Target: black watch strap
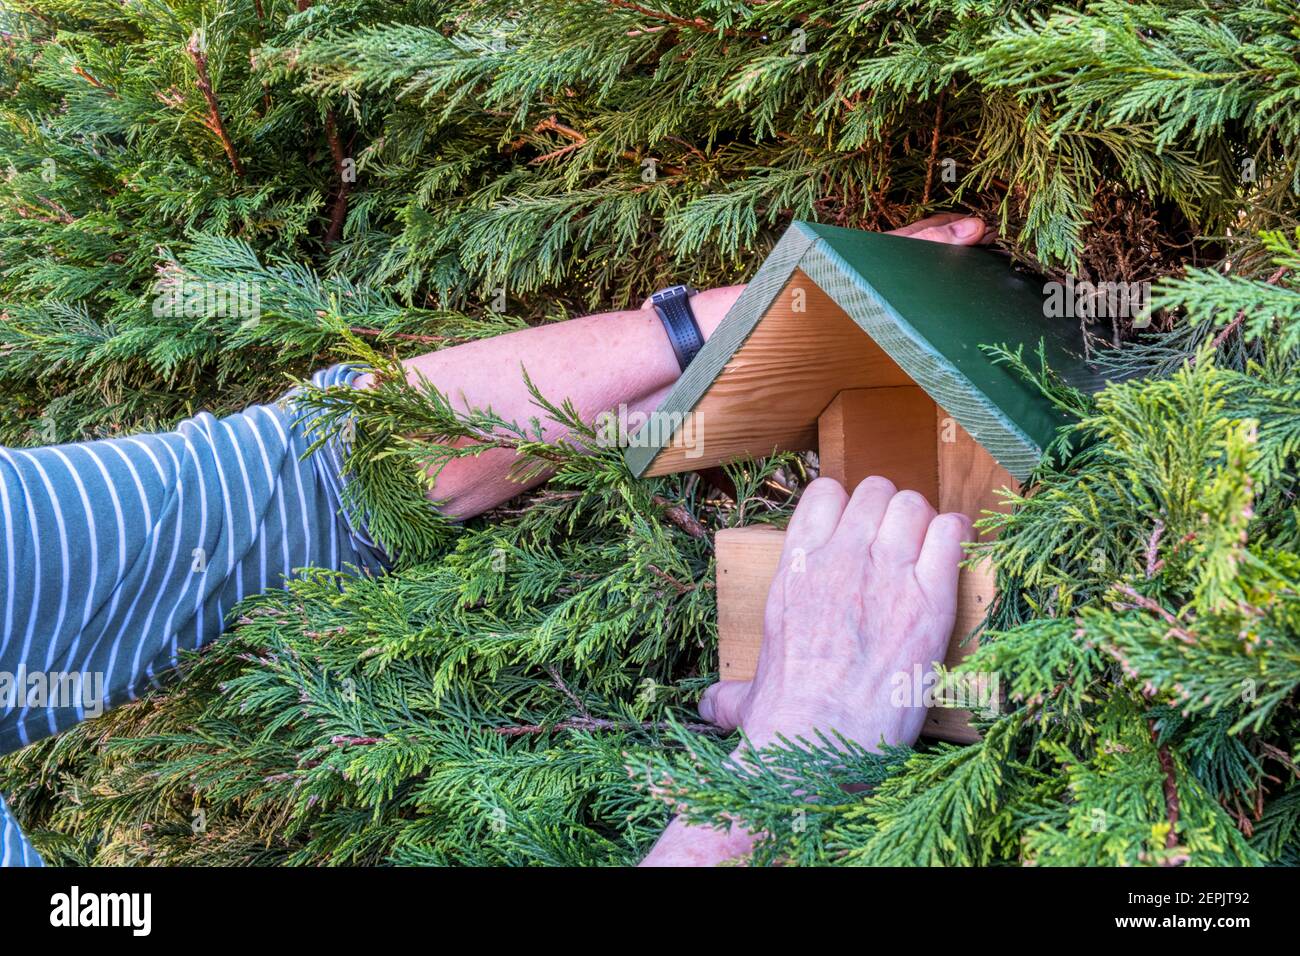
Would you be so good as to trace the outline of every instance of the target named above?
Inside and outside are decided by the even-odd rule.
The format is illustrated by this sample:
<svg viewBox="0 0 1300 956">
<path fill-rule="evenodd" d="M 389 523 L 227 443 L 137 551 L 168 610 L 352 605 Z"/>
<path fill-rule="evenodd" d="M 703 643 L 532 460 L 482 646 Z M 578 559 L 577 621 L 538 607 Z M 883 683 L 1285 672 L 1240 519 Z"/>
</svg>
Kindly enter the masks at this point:
<svg viewBox="0 0 1300 956">
<path fill-rule="evenodd" d="M 703 345 L 703 340 L 689 300 L 694 290 L 682 284 L 657 291 L 650 299 L 663 323 L 681 369 L 684 371 Z"/>
</svg>

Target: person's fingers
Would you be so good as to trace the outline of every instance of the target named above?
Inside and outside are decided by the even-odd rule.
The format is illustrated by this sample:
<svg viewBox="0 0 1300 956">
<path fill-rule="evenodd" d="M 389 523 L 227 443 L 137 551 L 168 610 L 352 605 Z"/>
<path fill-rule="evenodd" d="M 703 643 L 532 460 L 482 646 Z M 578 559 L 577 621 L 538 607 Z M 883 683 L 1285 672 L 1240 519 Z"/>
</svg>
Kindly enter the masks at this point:
<svg viewBox="0 0 1300 956">
<path fill-rule="evenodd" d="M 920 587 L 935 607 L 945 608 L 955 606 L 959 564 L 963 557 L 963 543 L 974 539 L 972 523 L 966 515 L 958 513 L 946 513 L 937 516 L 929 524 L 920 553 L 915 563 L 914 574 Z"/>
<path fill-rule="evenodd" d="M 933 215 L 888 232 L 886 234 L 908 237 L 926 229 L 937 226 L 941 226 L 966 217 L 962 213 L 947 212 Z"/>
<path fill-rule="evenodd" d="M 910 238 L 956 245 L 974 245 L 980 243 L 985 234 L 986 228 L 982 220 L 965 216 L 943 224 L 932 225 L 910 234 Z"/>
<path fill-rule="evenodd" d="M 890 501 L 898 490 L 888 479 L 880 476 L 871 476 L 858 483 L 840 518 L 834 537 L 836 541 L 865 554 L 876 537 Z"/>
<path fill-rule="evenodd" d="M 917 560 L 929 525 L 936 513 L 924 497 L 915 491 L 900 491 L 892 497 L 871 548 L 872 559 L 878 565 L 889 567 L 913 565 Z"/>
<path fill-rule="evenodd" d="M 740 725 L 743 705 L 751 686 L 751 681 L 720 681 L 707 688 L 699 703 L 699 712 L 702 719 L 729 731 L 734 729 Z"/>
<path fill-rule="evenodd" d="M 799 549 L 806 554 L 823 545 L 831 539 L 848 500 L 848 496 L 839 482 L 831 478 L 819 477 L 808 485 L 804 491 L 788 526 L 782 560 L 783 564 Z"/>
</svg>

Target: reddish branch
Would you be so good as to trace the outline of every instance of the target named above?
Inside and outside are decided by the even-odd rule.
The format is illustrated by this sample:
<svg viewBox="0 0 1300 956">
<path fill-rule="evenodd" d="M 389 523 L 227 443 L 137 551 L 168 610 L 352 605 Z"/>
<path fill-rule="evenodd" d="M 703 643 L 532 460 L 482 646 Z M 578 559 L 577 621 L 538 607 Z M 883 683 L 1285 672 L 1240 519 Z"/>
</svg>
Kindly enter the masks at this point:
<svg viewBox="0 0 1300 956">
<path fill-rule="evenodd" d="M 325 126 L 327 139 L 333 160 L 336 174 L 338 178 L 338 188 L 331 212 L 330 222 L 325 238 L 326 244 L 335 242 L 340 236 L 346 217 L 349 193 L 351 184 L 346 176 L 346 157 L 338 134 L 335 114 L 331 107 L 326 110 Z"/>
<path fill-rule="evenodd" d="M 1163 745 L 1158 747 L 1158 759 L 1164 778 L 1163 791 L 1166 808 L 1166 816 L 1170 826 L 1165 843 L 1166 849 L 1172 849 L 1178 845 L 1177 828 L 1180 816 L 1180 807 L 1174 762 L 1167 746 Z M 1153 744 L 1158 738 L 1158 734 L 1153 722 L 1149 726 Z M 1168 865 L 1180 865 L 1186 859 L 1176 858 L 1170 861 Z"/>
<path fill-rule="evenodd" d="M 54 211 L 58 217 L 58 221 L 64 224 L 70 224 L 75 222 L 75 218 L 59 203 L 44 196 L 37 195 L 36 199 Z"/>
<path fill-rule="evenodd" d="M 1164 565 L 1164 561 L 1158 557 L 1159 549 L 1159 544 L 1165 530 L 1165 526 L 1162 520 L 1157 519 L 1147 546 L 1146 559 L 1146 577 L 1150 580 Z"/>
<path fill-rule="evenodd" d="M 1042 708 L 1055 700 L 1069 684 L 1073 677 L 1073 668 L 1071 668 L 1065 680 L 1061 681 L 1050 691 L 1045 694 L 1036 694 L 1025 700 L 1025 717 L 1031 717 Z"/>
<path fill-rule="evenodd" d="M 1148 721 L 1148 727 L 1153 744 L 1157 744 L 1157 755 L 1163 778 L 1163 795 L 1166 808 L 1166 815 L 1170 828 L 1165 840 L 1165 849 L 1172 849 L 1178 846 L 1177 829 L 1180 817 L 1180 807 L 1175 764 L 1167 745 L 1158 745 L 1158 732 L 1154 721 Z M 1194 637 L 1183 629 L 1175 626 L 1176 618 L 1168 611 L 1156 602 L 1139 594 L 1129 586 L 1123 586 L 1118 589 L 1134 602 L 1131 606 L 1155 613 L 1171 625 L 1170 634 L 1188 643 L 1194 643 Z M 1188 858 L 1184 855 L 1178 855 L 1167 861 L 1166 865 L 1181 865 Z M 1152 539 L 1153 545 L 1158 542 L 1163 526 L 1159 524 Z M 1148 567 L 1151 562 L 1148 556 Z"/>
<path fill-rule="evenodd" d="M 554 665 L 547 665 L 546 669 L 555 687 L 561 691 L 584 719 L 594 719 L 578 696 L 568 685 L 564 680 L 558 668 Z"/>
<path fill-rule="evenodd" d="M 370 336 L 385 336 L 391 338 L 428 344 L 439 344 L 454 340 L 451 337 L 390 332 L 381 329 L 355 326 L 349 329 L 352 334 Z"/>
<path fill-rule="evenodd" d="M 265 12 L 261 0 L 253 0 L 257 21 L 256 34 L 259 45 L 258 49 L 250 50 L 250 65 L 255 72 L 260 68 L 257 59 L 258 50 L 265 39 L 264 23 L 265 19 Z M 262 101 L 264 113 L 270 113 L 271 105 L 267 83 L 264 79 L 261 83 L 262 91 Z"/>
<path fill-rule="evenodd" d="M 325 129 L 327 140 L 334 164 L 338 185 L 331 211 L 330 221 L 325 237 L 325 243 L 331 244 L 337 241 L 340 236 L 345 222 L 351 183 L 346 176 L 346 156 L 338 134 L 335 112 L 331 108 L 327 108 L 325 120 Z M 311 8 L 311 0 L 297 0 L 296 7 L 299 13 Z M 259 2 L 258 7 L 259 20 L 263 18 Z"/>
<path fill-rule="evenodd" d="M 117 93 L 109 88 L 79 65 L 73 66 L 73 72 L 83 78 L 93 86 L 104 91 L 113 97 L 117 97 Z"/>
<path fill-rule="evenodd" d="M 534 132 L 555 132 L 570 140 L 570 144 L 542 155 L 530 160 L 530 164 L 539 164 L 565 155 L 588 143 L 588 137 L 579 131 L 559 121 L 557 117 L 553 115 L 538 123 L 534 128 Z M 626 149 L 619 154 L 627 160 L 639 163 L 643 158 L 634 150 Z M 684 171 L 684 167 L 667 165 L 662 167 L 669 175 L 681 175 Z M 513 149 L 522 146 L 526 140 L 521 139 L 511 144 Z M 702 156 L 699 150 L 685 143 L 688 149 Z"/>
<path fill-rule="evenodd" d="M 1243 324 L 1246 314 L 1245 309 L 1241 309 L 1236 315 L 1232 321 L 1219 332 L 1213 340 L 1212 347 L 1216 350 L 1226 341 L 1229 336 Z M 1266 280 L 1266 284 L 1276 285 L 1287 272 L 1287 267 L 1280 267 Z"/>
<path fill-rule="evenodd" d="M 204 123 L 220 140 L 234 170 L 238 176 L 244 177 L 245 171 L 239 159 L 233 143 L 224 125 L 219 106 L 211 81 L 208 69 L 206 54 L 201 47 L 199 40 L 199 33 L 195 33 L 191 38 L 187 47 L 190 58 L 194 62 L 198 77 L 198 85 L 207 103 L 209 111 Z"/>
<path fill-rule="evenodd" d="M 1180 626 L 1177 618 L 1157 602 L 1139 593 L 1128 585 L 1120 585 L 1115 590 L 1127 597 L 1131 603 L 1117 603 L 1117 609 L 1141 609 L 1157 615 L 1170 626 L 1169 635 L 1187 644 L 1196 644 L 1196 638 L 1192 633 Z"/>
<path fill-rule="evenodd" d="M 665 722 L 648 722 L 634 723 L 613 721 L 597 718 L 580 717 L 549 724 L 515 725 L 491 728 L 494 733 L 506 737 L 513 737 L 542 734 L 557 731 L 580 730 L 630 730 L 634 729 L 668 731 L 673 726 Z M 711 724 L 699 723 L 677 724 L 690 732 L 716 734 L 725 733 L 720 728 Z"/>
<path fill-rule="evenodd" d="M 631 0 L 607 0 L 613 6 L 634 11 L 652 19 L 673 25 L 680 28 L 698 30 L 729 36 L 747 36 L 758 37 L 764 35 L 753 31 L 740 31 L 732 29 L 721 29 L 703 18 L 688 19 L 663 11 L 656 10 Z"/>
<path fill-rule="evenodd" d="M 673 503 L 658 494 L 652 497 L 652 502 L 664 509 L 664 516 L 668 521 L 696 539 L 704 539 L 708 537 L 708 532 L 702 523 L 683 505 Z"/>
<path fill-rule="evenodd" d="M 551 724 L 516 725 L 492 728 L 493 732 L 506 737 L 533 735 L 562 730 L 624 730 L 631 729 L 654 730 L 668 730 L 672 726 L 664 722 L 650 722 L 634 723 L 613 721 L 592 716 L 582 701 L 563 679 L 557 667 L 548 664 L 547 670 L 555 687 L 566 697 L 578 712 L 580 716 Z M 688 730 L 700 733 L 721 733 L 721 729 L 714 725 L 702 723 L 688 723 L 683 725 Z"/>
<path fill-rule="evenodd" d="M 944 101 L 947 88 L 940 90 L 937 103 L 935 121 L 931 141 L 929 157 L 922 199 L 922 206 L 930 202 L 933 179 L 939 151 L 940 136 L 943 120 Z"/>
<path fill-rule="evenodd" d="M 558 121 L 558 117 L 552 116 L 536 124 L 534 128 L 535 132 L 554 131 L 571 140 L 569 145 L 537 157 L 530 161 L 531 164 L 537 164 L 559 157 L 579 148 L 587 142 L 587 137 L 580 132 Z"/>
<path fill-rule="evenodd" d="M 647 565 L 647 569 L 658 578 L 664 581 L 676 591 L 680 596 L 691 592 L 701 587 L 708 590 L 712 585 L 706 582 L 701 585 L 687 584 L 679 581 L 675 578 L 655 565 Z"/>
</svg>

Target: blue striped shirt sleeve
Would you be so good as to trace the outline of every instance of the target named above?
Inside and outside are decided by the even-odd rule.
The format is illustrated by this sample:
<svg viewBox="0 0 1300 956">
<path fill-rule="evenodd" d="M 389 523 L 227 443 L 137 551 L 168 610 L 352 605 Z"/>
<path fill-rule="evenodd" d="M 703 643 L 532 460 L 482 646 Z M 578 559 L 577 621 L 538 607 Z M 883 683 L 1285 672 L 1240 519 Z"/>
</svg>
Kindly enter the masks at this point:
<svg viewBox="0 0 1300 956">
<path fill-rule="evenodd" d="M 7 753 L 137 697 L 177 664 L 181 651 L 197 649 L 218 637 L 232 608 L 246 596 L 284 585 L 300 567 L 383 571 L 388 558 L 366 534 L 363 521 L 340 508 L 342 450 L 334 442 L 303 458 L 313 439 L 291 393 L 279 402 L 220 419 L 203 412 L 165 433 L 32 449 L 0 448 L 0 619 L 0 753 Z M 0 800 L 0 865 L 31 863 L 38 859 Z M 351 384 L 359 372 L 343 365 L 316 374 L 315 385 Z"/>
</svg>

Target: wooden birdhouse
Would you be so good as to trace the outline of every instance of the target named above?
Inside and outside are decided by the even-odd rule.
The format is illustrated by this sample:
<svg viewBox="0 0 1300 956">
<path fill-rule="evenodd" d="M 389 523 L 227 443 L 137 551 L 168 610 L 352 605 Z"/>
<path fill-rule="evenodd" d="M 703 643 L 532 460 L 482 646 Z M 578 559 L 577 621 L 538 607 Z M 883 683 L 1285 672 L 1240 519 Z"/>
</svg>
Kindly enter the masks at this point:
<svg viewBox="0 0 1300 956">
<path fill-rule="evenodd" d="M 939 512 L 962 512 L 974 519 L 999 506 L 999 488 L 1017 489 L 1065 418 L 1034 386 L 986 353 L 980 346 L 1022 347 L 1031 361 L 1041 344 L 1052 370 L 1086 392 L 1101 386 L 1103 380 L 1085 363 L 1077 320 L 1045 317 L 1043 290 L 989 251 L 795 221 L 650 421 L 656 426 L 634 436 L 625 456 L 636 475 L 660 475 L 697 469 L 785 450 L 818 450 L 821 474 L 836 478 L 848 488 L 875 473 L 925 495 Z M 721 677 L 740 680 L 752 677 L 761 644 L 764 601 L 783 545 L 784 533 L 766 525 L 721 531 L 715 540 Z M 947 661 L 953 664 L 970 650 L 965 640 L 980 623 L 993 596 L 993 575 L 986 566 L 962 570 L 957 618 Z M 965 711 L 934 708 L 927 720 L 925 734 L 954 742 L 976 739 Z"/>
</svg>

